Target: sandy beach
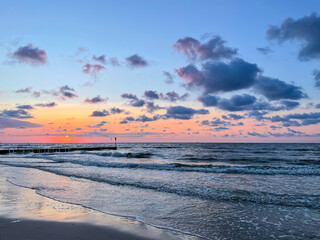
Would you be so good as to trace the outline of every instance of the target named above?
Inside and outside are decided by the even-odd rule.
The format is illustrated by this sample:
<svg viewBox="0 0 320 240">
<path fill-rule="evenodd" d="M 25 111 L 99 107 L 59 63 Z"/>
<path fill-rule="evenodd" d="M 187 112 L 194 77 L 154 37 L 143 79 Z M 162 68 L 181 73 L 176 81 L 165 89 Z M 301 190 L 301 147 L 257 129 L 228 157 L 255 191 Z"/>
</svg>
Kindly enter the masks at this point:
<svg viewBox="0 0 320 240">
<path fill-rule="evenodd" d="M 74 240 L 84 240 L 88 239 L 105 240 L 119 240 L 130 239 L 135 240 L 150 239 L 152 238 L 146 238 L 132 234 L 115 230 L 104 226 L 82 223 L 77 222 L 73 223 L 58 222 L 29 220 L 16 220 L 8 218 L 0 218 L 0 240 L 36 240 L 40 239 L 55 240 L 61 240 L 65 239 Z"/>
</svg>

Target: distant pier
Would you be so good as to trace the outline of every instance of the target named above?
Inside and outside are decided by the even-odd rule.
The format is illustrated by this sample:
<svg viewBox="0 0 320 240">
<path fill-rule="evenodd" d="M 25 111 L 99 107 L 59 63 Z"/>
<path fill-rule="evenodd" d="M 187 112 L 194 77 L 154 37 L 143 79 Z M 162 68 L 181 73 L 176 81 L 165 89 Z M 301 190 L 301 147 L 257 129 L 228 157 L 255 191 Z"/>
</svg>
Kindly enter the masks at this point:
<svg viewBox="0 0 320 240">
<path fill-rule="evenodd" d="M 43 153 L 62 152 L 81 151 L 90 151 L 109 150 L 117 150 L 117 149 L 116 145 L 115 147 L 84 147 L 66 148 L 41 148 L 23 149 L 6 149 L 0 150 L 0 154 L 2 155 L 12 153 L 30 153 L 28 152 L 37 153 Z"/>
</svg>

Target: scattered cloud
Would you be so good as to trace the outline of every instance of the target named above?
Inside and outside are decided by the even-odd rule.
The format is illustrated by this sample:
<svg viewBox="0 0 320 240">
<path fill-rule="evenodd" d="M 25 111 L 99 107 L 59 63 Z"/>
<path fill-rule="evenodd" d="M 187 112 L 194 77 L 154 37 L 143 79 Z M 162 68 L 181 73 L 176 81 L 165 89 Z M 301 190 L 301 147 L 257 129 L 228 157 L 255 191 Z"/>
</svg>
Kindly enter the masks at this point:
<svg viewBox="0 0 320 240">
<path fill-rule="evenodd" d="M 19 109 L 30 110 L 34 109 L 32 105 L 20 105 L 16 107 Z"/>
<path fill-rule="evenodd" d="M 92 117 L 104 117 L 110 115 L 110 113 L 106 110 L 101 110 L 103 111 L 96 110 L 98 111 L 93 111 L 91 115 L 89 116 Z"/>
<path fill-rule="evenodd" d="M 33 117 L 30 113 L 23 109 L 13 110 L 6 110 L 6 109 L 1 112 L 0 111 L 0 116 L 13 118 L 22 119 L 26 119 L 33 118 Z"/>
<path fill-rule="evenodd" d="M 314 59 L 320 59 L 320 36 L 319 32 L 320 26 L 320 18 L 317 13 L 313 13 L 309 16 L 306 16 L 299 19 L 288 18 L 282 22 L 283 23 L 279 26 L 270 25 L 266 33 L 267 39 L 272 40 L 276 40 L 280 43 L 287 41 L 297 40 L 301 44 L 300 49 L 298 55 L 298 59 L 302 61 L 306 61 Z"/>
<path fill-rule="evenodd" d="M 50 107 L 48 108 L 53 107 L 57 106 L 58 105 L 54 102 L 49 102 L 51 103 L 44 103 L 46 104 L 42 103 L 37 104 L 34 106 L 41 107 Z"/>
<path fill-rule="evenodd" d="M 146 102 L 144 100 L 140 99 L 135 95 L 129 93 L 125 93 L 120 96 L 125 99 L 130 99 L 129 104 L 134 107 L 140 107 L 144 106 Z"/>
<path fill-rule="evenodd" d="M 233 57 L 233 56 L 237 54 L 237 49 L 233 49 L 225 46 L 226 41 L 225 41 L 219 36 L 213 36 L 207 43 L 202 43 L 198 40 L 188 36 L 178 40 L 173 46 L 176 51 L 184 53 L 184 55 L 192 60 L 214 60 L 229 59 Z"/>
<path fill-rule="evenodd" d="M 13 128 L 22 129 L 31 128 L 35 128 L 42 127 L 42 125 L 25 121 L 18 120 L 7 117 L 4 117 L 0 116 L 0 129 Z"/>
<path fill-rule="evenodd" d="M 174 78 L 176 77 L 172 74 L 166 71 L 163 71 L 163 75 L 165 76 L 165 83 L 169 84 L 173 84 L 174 82 Z"/>
<path fill-rule="evenodd" d="M 102 56 L 96 57 L 95 54 L 92 58 L 93 60 L 102 64 L 106 64 L 107 63 L 106 56 L 104 55 L 100 55 Z"/>
<path fill-rule="evenodd" d="M 32 65 L 44 65 L 48 63 L 48 59 L 47 56 L 46 51 L 33 46 L 32 44 L 28 44 L 28 45 L 20 47 L 15 51 L 8 54 L 9 57 L 16 60 L 21 63 Z"/>
<path fill-rule="evenodd" d="M 137 54 L 135 54 L 131 56 L 126 58 L 126 60 L 129 66 L 134 67 L 145 67 L 149 65 L 149 63 L 139 55 Z"/>
<path fill-rule="evenodd" d="M 319 89 L 320 89 L 320 71 L 318 70 L 314 70 L 313 72 L 315 83 L 315 87 Z"/>
<path fill-rule="evenodd" d="M 105 103 L 108 99 L 108 97 L 104 98 L 100 97 L 100 95 L 99 95 L 95 97 L 94 97 L 90 99 L 90 98 L 85 99 L 85 101 L 83 102 L 93 104 L 101 103 Z"/>
<path fill-rule="evenodd" d="M 271 53 L 273 51 L 268 47 L 262 47 L 260 48 L 256 48 L 257 50 L 258 51 L 264 55 L 267 55 Z"/>
<path fill-rule="evenodd" d="M 89 63 L 85 64 L 82 68 L 82 70 L 84 74 L 88 74 L 95 78 L 96 78 L 98 73 L 101 71 L 105 70 L 106 69 L 103 65 L 99 64 L 90 64 Z"/>
<path fill-rule="evenodd" d="M 171 118 L 175 119 L 188 120 L 192 118 L 193 118 L 194 115 L 204 115 L 209 114 L 209 111 L 205 109 L 199 109 L 197 110 L 195 109 L 182 106 L 172 106 L 174 107 L 169 107 L 165 110 L 167 111 L 164 117 L 168 119 Z"/>
</svg>

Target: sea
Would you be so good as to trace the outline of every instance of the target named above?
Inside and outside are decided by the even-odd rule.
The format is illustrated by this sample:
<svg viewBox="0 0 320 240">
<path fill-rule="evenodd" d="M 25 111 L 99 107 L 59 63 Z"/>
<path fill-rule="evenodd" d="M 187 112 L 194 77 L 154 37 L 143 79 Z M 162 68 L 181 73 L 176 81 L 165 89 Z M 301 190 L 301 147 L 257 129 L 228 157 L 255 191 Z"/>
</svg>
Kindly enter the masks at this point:
<svg viewBox="0 0 320 240">
<path fill-rule="evenodd" d="M 82 151 L 46 153 L 25 153 L 0 155 L 0 174 L 10 183 L 21 187 L 33 189 L 39 195 L 65 203 L 80 205 L 110 215 L 123 216 L 159 228 L 167 229 L 207 239 L 320 239 L 320 144 L 261 143 L 120 143 L 117 150 Z M 89 144 L 1 144 L 0 149 L 91 147 L 100 147 L 113 145 L 93 143 Z"/>
</svg>

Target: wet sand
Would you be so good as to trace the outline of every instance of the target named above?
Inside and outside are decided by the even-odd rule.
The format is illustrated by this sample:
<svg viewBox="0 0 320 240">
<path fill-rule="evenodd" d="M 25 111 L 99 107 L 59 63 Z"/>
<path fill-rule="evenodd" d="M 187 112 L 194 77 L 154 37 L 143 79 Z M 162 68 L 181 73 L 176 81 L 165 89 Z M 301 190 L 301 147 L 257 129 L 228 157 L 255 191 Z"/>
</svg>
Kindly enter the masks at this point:
<svg viewBox="0 0 320 240">
<path fill-rule="evenodd" d="M 21 187 L 11 184 L 0 174 L 0 240 L 35 240 L 39 239 L 54 240 L 86 240 L 93 239 L 97 240 L 101 239 L 108 240 L 108 239 L 119 240 L 125 239 L 140 240 L 150 239 L 157 240 L 167 239 L 194 240 L 199 238 L 173 231 L 153 227 L 140 222 L 132 218 L 109 215 L 77 205 L 59 202 L 37 194 L 35 190 Z M 6 170 L 4 166 L 1 170 Z"/>
</svg>

